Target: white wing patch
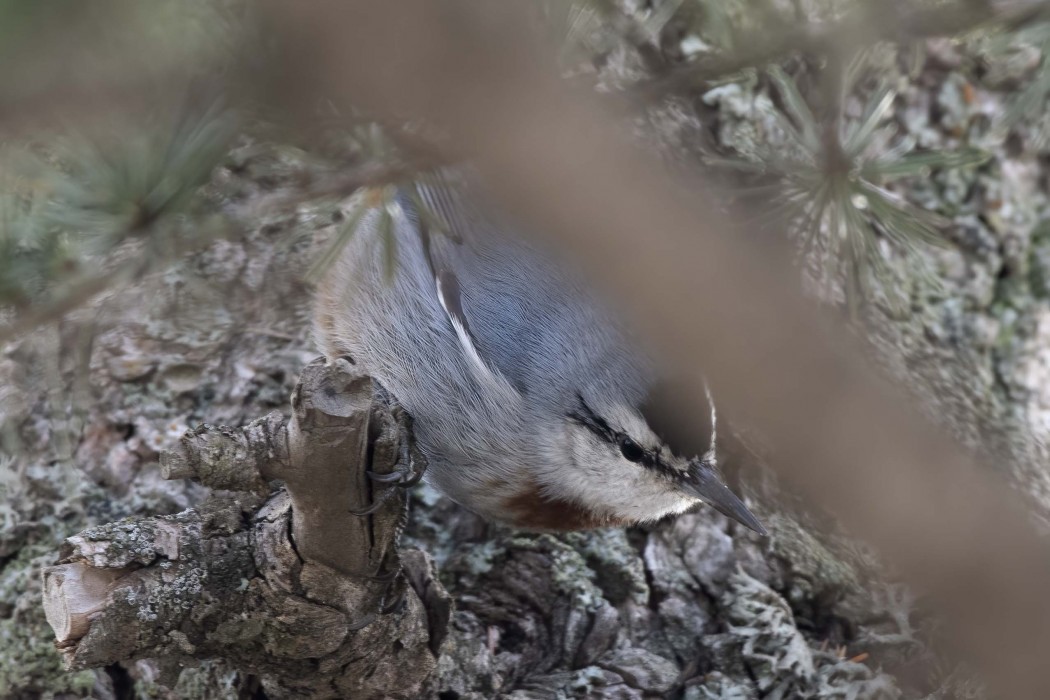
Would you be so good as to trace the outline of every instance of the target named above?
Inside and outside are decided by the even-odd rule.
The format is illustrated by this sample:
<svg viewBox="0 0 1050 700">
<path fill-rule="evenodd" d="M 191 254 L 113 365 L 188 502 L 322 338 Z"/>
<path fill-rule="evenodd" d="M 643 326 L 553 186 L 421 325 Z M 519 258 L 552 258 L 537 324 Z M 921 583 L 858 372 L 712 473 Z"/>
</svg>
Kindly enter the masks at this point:
<svg viewBox="0 0 1050 700">
<path fill-rule="evenodd" d="M 491 387 L 498 390 L 504 398 L 516 400 L 521 396 L 502 373 L 484 360 L 478 349 L 466 317 L 463 312 L 462 306 L 460 285 L 455 275 L 446 270 L 436 274 L 435 281 L 439 301 L 448 316 L 460 343 L 476 376 Z"/>
<path fill-rule="evenodd" d="M 464 312 L 460 282 L 456 274 L 449 266 L 456 257 L 436 255 L 433 246 L 457 248 L 464 245 L 479 223 L 478 213 L 467 206 L 459 196 L 453 183 L 445 175 L 439 174 L 416 184 L 415 191 L 419 200 L 411 205 L 417 210 L 424 206 L 424 211 L 417 211 L 419 230 L 425 257 L 433 275 L 439 302 L 448 317 L 466 357 L 471 373 L 502 401 L 518 402 L 522 395 L 498 368 L 485 360 L 476 343 L 476 336 Z M 440 227 L 436 241 L 432 238 L 428 223 L 435 221 Z"/>
</svg>

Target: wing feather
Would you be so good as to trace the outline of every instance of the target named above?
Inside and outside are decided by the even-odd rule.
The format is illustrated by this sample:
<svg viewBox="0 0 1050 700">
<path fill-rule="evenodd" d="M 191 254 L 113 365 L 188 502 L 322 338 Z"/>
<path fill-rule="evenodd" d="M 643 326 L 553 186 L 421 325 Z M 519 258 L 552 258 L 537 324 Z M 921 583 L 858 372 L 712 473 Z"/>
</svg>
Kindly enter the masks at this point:
<svg viewBox="0 0 1050 700">
<path fill-rule="evenodd" d="M 449 246 L 457 248 L 468 244 L 480 220 L 476 212 L 469 210 L 448 178 L 439 174 L 425 179 L 413 186 L 419 202 L 411 204 L 417 216 L 424 252 L 433 277 L 438 299 L 454 330 L 470 366 L 476 377 L 508 398 L 518 397 L 519 393 L 495 365 L 483 356 L 465 309 L 460 279 L 451 265 L 456 256 L 448 250 Z M 446 240 L 436 241 L 428 223 L 433 216 L 441 230 L 435 234 Z M 427 208 L 427 212 L 418 212 L 419 204 Z"/>
</svg>

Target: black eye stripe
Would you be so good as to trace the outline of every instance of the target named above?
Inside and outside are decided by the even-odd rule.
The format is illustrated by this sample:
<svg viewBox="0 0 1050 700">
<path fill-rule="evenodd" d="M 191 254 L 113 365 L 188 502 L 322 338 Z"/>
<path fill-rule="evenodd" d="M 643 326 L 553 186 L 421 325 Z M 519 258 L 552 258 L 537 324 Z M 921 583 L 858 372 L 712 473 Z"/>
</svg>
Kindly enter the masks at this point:
<svg viewBox="0 0 1050 700">
<path fill-rule="evenodd" d="M 661 462 L 658 455 L 644 448 L 624 433 L 613 429 L 607 422 L 599 416 L 586 404 L 581 395 L 577 394 L 579 410 L 568 414 L 568 417 L 584 426 L 605 441 L 618 449 L 624 458 L 649 468 L 667 470 L 668 466 Z"/>
<path fill-rule="evenodd" d="M 607 441 L 611 442 L 615 441 L 616 433 L 607 422 L 595 413 L 586 403 L 583 399 L 581 394 L 577 393 L 576 397 L 579 405 L 580 410 L 569 414 L 569 417 L 585 426 L 597 435 Z"/>
</svg>

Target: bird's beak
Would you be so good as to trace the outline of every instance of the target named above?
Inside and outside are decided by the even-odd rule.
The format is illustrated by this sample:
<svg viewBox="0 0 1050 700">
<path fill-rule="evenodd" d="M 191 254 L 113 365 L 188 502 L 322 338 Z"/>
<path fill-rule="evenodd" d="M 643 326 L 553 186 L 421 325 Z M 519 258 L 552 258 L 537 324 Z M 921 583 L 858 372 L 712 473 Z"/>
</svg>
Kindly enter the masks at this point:
<svg viewBox="0 0 1050 700">
<path fill-rule="evenodd" d="M 761 535 L 766 536 L 768 532 L 756 517 L 730 489 L 720 481 L 714 469 L 702 462 L 694 462 L 691 466 L 688 476 L 679 482 L 682 490 L 714 508 L 719 512 Z"/>
</svg>

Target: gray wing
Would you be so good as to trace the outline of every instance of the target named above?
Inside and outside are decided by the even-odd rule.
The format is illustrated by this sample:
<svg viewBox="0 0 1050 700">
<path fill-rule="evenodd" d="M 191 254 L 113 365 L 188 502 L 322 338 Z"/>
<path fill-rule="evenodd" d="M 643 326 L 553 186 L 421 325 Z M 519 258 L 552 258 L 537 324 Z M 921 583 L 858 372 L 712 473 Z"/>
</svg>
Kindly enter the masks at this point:
<svg viewBox="0 0 1050 700">
<path fill-rule="evenodd" d="M 455 175 L 441 174 L 419 182 L 403 196 L 403 205 L 418 224 L 440 301 L 477 371 L 510 384 L 520 394 L 546 395 L 552 401 L 574 400 L 583 377 L 596 382 L 609 382 L 630 393 L 635 386 L 640 401 L 643 381 L 638 357 L 628 351 L 619 326 L 595 299 L 579 285 L 580 275 L 574 274 L 512 232 L 513 227 L 466 195 L 470 185 Z"/>
<path fill-rule="evenodd" d="M 454 182 L 451 174 L 431 175 L 399 193 L 402 206 L 415 221 L 420 235 L 425 257 L 430 268 L 439 302 L 444 310 L 475 375 L 485 383 L 504 391 L 520 392 L 520 387 L 515 387 L 495 360 L 504 356 L 499 353 L 483 353 L 470 313 L 466 312 L 463 279 L 475 279 L 471 272 L 477 272 L 477 248 L 484 240 L 484 217 L 457 190 L 463 185 Z"/>
</svg>

